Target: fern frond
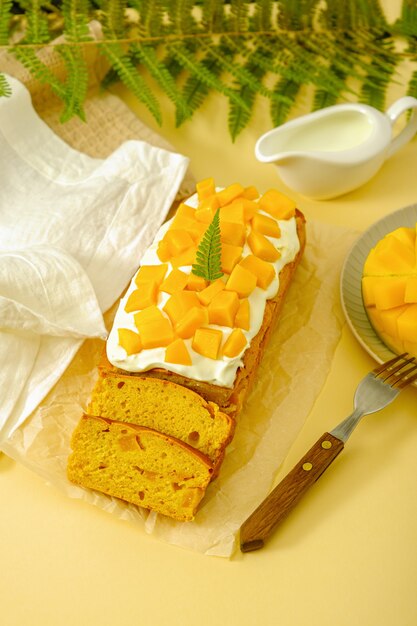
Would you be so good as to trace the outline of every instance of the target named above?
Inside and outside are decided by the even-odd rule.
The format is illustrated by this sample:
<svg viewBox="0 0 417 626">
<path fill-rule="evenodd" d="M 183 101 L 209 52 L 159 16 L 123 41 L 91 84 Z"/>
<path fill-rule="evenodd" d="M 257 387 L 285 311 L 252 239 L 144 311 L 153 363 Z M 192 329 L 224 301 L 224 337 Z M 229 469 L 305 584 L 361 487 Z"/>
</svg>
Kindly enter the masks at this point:
<svg viewBox="0 0 417 626">
<path fill-rule="evenodd" d="M 247 24 L 248 14 L 250 2 L 243 0 L 230 0 L 229 30 L 239 33 L 243 32 L 247 30 Z"/>
<path fill-rule="evenodd" d="M 63 0 L 62 7 L 62 12 L 64 20 L 64 30 L 65 38 L 70 42 L 82 42 L 91 40 L 88 26 L 90 6 L 89 0 Z"/>
<path fill-rule="evenodd" d="M 130 46 L 129 51 L 132 61 L 142 63 L 166 94 L 173 102 L 176 106 L 178 113 L 181 117 L 189 117 L 191 112 L 181 92 L 178 88 L 175 81 L 164 64 L 158 58 L 155 49 L 150 46 L 144 46 L 139 43 L 135 43 Z"/>
<path fill-rule="evenodd" d="M 165 13 L 165 4 L 163 0 L 154 0 L 146 2 L 142 0 L 130 0 L 129 5 L 138 12 L 140 18 L 138 26 L 138 30 L 139 38 L 144 39 L 148 37 L 157 37 L 162 35 L 166 29 L 163 22 Z"/>
<path fill-rule="evenodd" d="M 50 37 L 47 16 L 45 9 L 47 4 L 44 0 L 30 0 L 26 14 L 27 20 L 27 27 L 25 35 L 25 40 L 29 43 L 40 44 L 50 42 Z"/>
<path fill-rule="evenodd" d="M 177 35 L 189 34 L 198 31 L 198 27 L 197 22 L 192 13 L 195 2 L 192 0 L 166 0 L 167 15 L 169 19 L 170 31 Z"/>
<path fill-rule="evenodd" d="M 203 0 L 202 5 L 202 16 L 201 25 L 205 32 L 210 33 L 216 33 L 223 32 L 225 25 L 225 19 L 224 4 L 223 0 Z"/>
<path fill-rule="evenodd" d="M 12 95 L 12 91 L 10 86 L 4 74 L 0 73 L 0 97 L 9 97 Z"/>
<path fill-rule="evenodd" d="M 67 46 L 59 46 L 57 50 L 64 61 L 67 71 L 67 80 L 65 86 L 66 95 L 64 100 L 65 104 L 65 108 L 61 118 L 61 122 L 66 122 L 75 115 L 86 121 L 84 109 L 83 105 L 86 99 L 88 84 L 88 69 L 81 49 L 77 48 L 71 48 Z"/>
<path fill-rule="evenodd" d="M 161 111 L 157 100 L 146 82 L 135 67 L 130 58 L 123 50 L 119 44 L 101 43 L 99 45 L 100 49 L 105 55 L 123 83 L 140 101 L 144 103 L 154 117 L 158 124 L 162 123 Z"/>
<path fill-rule="evenodd" d="M 61 100 L 65 101 L 66 93 L 65 87 L 61 81 L 56 77 L 49 67 L 44 64 L 38 57 L 33 48 L 15 47 L 11 49 L 11 50 L 14 55 L 31 74 L 40 82 L 49 86 L 55 95 L 59 97 Z"/>
<path fill-rule="evenodd" d="M 218 208 L 210 224 L 205 232 L 196 252 L 196 263 L 192 265 L 192 273 L 209 281 L 215 280 L 219 278 L 223 275 L 221 268 L 221 243 L 220 220 L 220 211 Z"/>
<path fill-rule="evenodd" d="M 189 114 L 185 116 L 183 111 L 177 111 L 176 120 L 176 125 L 179 126 L 192 116 L 199 107 L 201 106 L 215 84 L 215 79 L 219 79 L 221 72 L 221 67 L 213 58 L 203 58 L 200 63 L 205 72 L 212 76 L 209 82 L 205 75 L 202 81 L 199 71 L 193 71 L 186 81 L 184 85 L 182 93 L 188 109 Z M 177 61 L 179 67 L 183 70 L 183 66 L 174 56 L 174 60 Z"/>
<path fill-rule="evenodd" d="M 9 40 L 9 30 L 12 12 L 13 0 L 0 0 L 0 45 L 6 45 Z"/>
<path fill-rule="evenodd" d="M 200 83 L 210 88 L 215 89 L 224 95 L 228 97 L 230 101 L 238 104 L 245 109 L 248 108 L 246 104 L 238 94 L 219 79 L 217 75 L 209 69 L 207 65 L 188 56 L 185 51 L 186 50 L 180 43 L 175 43 L 170 46 L 170 50 L 180 64 L 199 80 Z M 216 65 L 219 65 L 218 58 L 215 57 Z"/>
<path fill-rule="evenodd" d="M 275 91 L 280 94 L 281 94 L 287 98 L 284 100 L 272 100 L 270 107 L 270 114 L 273 125 L 276 126 L 280 125 L 286 120 L 299 92 L 301 88 L 301 83 L 287 78 L 280 78 L 275 85 Z"/>
</svg>

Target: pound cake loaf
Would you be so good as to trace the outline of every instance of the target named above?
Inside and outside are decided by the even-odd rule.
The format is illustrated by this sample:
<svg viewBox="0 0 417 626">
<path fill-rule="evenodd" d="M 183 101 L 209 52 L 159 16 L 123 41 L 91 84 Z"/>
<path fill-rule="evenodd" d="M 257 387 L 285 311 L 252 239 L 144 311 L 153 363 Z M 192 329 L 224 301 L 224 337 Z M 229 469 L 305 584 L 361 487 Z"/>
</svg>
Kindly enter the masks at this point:
<svg viewBox="0 0 417 626">
<path fill-rule="evenodd" d="M 122 499 L 147 509 L 151 509 L 180 521 L 189 521 L 193 519 L 196 509 L 204 494 L 214 469 L 206 457 L 186 444 L 148 428 L 107 419 L 84 415 L 73 434 L 71 443 L 73 451 L 69 458 L 67 471 L 68 477 L 72 482 Z"/>
<path fill-rule="evenodd" d="M 221 411 L 236 417 L 255 378 L 256 371 L 281 309 L 292 278 L 305 246 L 305 219 L 292 200 L 275 190 L 270 190 L 258 199 L 256 190 L 235 184 L 217 193 L 212 178 L 197 185 L 198 194 L 179 206 L 173 219 L 162 227 L 154 243 L 144 255 L 141 265 L 119 306 L 100 367 L 101 371 L 108 374 L 119 372 L 168 380 L 192 389 L 209 401 L 216 403 Z M 208 281 L 192 273 L 192 265 L 197 259 L 197 246 L 219 208 L 222 278 Z"/>
<path fill-rule="evenodd" d="M 219 411 L 218 406 L 205 400 L 193 391 L 168 381 L 150 378 L 115 374 L 99 376 L 87 410 L 89 414 L 148 427 L 180 440 L 197 449 L 209 458 L 215 467 L 221 463 L 226 446 L 232 439 L 235 423 L 231 417 Z"/>
<path fill-rule="evenodd" d="M 192 518 L 210 480 L 217 475 L 227 446 L 232 438 L 237 417 L 251 386 L 305 246 L 305 219 L 293 201 L 274 189 L 260 196 L 255 188 L 233 184 L 220 191 L 211 178 L 197 184 L 197 193 L 179 206 L 174 217 L 162 226 L 120 302 L 99 368 L 99 377 L 88 408 L 73 437 L 68 472 L 69 479 L 82 486 L 99 490 L 180 520 Z"/>
</svg>

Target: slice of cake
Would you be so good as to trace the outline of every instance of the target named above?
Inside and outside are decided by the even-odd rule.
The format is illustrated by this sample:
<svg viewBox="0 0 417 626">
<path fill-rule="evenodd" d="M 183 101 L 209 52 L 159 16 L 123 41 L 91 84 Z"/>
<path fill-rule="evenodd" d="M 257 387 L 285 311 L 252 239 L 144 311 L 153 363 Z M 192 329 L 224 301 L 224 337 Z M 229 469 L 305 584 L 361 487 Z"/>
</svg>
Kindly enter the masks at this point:
<svg viewBox="0 0 417 626">
<path fill-rule="evenodd" d="M 194 392 L 184 387 L 168 381 L 151 378 L 116 374 L 108 376 L 100 376 L 93 391 L 87 411 L 90 415 L 100 416 L 124 422 L 148 427 L 178 439 L 197 449 L 209 458 L 215 467 L 221 463 L 226 446 L 232 439 L 235 423 L 231 417 L 219 411 L 218 406 L 205 400 Z"/>
<path fill-rule="evenodd" d="M 68 460 L 68 477 L 73 483 L 108 494 L 148 509 L 151 509 L 180 521 L 191 521 L 213 473 L 213 468 L 208 458 L 186 444 L 152 429 L 109 419 L 84 415 L 73 434 L 71 444 L 73 451 Z"/>
</svg>

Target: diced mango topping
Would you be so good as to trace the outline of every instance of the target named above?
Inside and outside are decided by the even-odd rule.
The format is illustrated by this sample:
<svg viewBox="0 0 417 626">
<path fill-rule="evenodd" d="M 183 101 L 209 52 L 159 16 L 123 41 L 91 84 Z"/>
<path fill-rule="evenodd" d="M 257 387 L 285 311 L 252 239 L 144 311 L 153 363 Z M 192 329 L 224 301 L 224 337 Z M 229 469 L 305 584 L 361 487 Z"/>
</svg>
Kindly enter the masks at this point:
<svg viewBox="0 0 417 626">
<path fill-rule="evenodd" d="M 140 335 L 142 343 L 144 349 L 148 349 L 168 346 L 175 338 L 173 330 L 170 322 L 166 317 L 159 320 L 152 320 L 141 325 L 140 330 Z"/>
<path fill-rule="evenodd" d="M 239 307 L 235 317 L 235 326 L 238 328 L 249 331 L 250 329 L 250 307 L 248 299 L 242 299 L 239 303 Z"/>
<path fill-rule="evenodd" d="M 222 354 L 227 357 L 233 358 L 239 355 L 247 345 L 247 341 L 244 334 L 240 328 L 235 328 L 231 333 L 227 339 L 222 349 Z"/>
<path fill-rule="evenodd" d="M 281 234 L 280 228 L 278 224 L 274 219 L 259 213 L 254 215 L 252 222 L 252 228 L 256 231 L 268 236 L 275 238 L 280 238 Z"/>
<path fill-rule="evenodd" d="M 202 305 L 207 306 L 217 294 L 225 288 L 225 283 L 221 279 L 217 279 L 204 289 L 198 293 L 198 298 Z"/>
<path fill-rule="evenodd" d="M 246 227 L 242 224 L 230 222 L 222 221 L 220 223 L 221 242 L 238 246 L 243 246 L 246 238 Z"/>
<path fill-rule="evenodd" d="M 203 356 L 216 360 L 218 356 L 223 334 L 219 329 L 200 328 L 196 330 L 192 343 L 192 349 Z"/>
<path fill-rule="evenodd" d="M 212 196 L 215 192 L 215 183 L 213 178 L 208 178 L 201 181 L 196 184 L 196 188 L 199 201 Z"/>
<path fill-rule="evenodd" d="M 267 288 L 275 277 L 276 274 L 274 266 L 270 263 L 263 260 L 254 255 L 248 255 L 240 261 L 239 265 L 243 267 L 248 270 L 256 276 L 257 280 L 257 286 L 263 289 L 267 289 Z"/>
<path fill-rule="evenodd" d="M 272 262 L 277 261 L 280 257 L 280 253 L 272 243 L 263 235 L 255 230 L 252 229 L 248 237 L 248 243 L 254 255 L 260 258 L 265 261 Z"/>
<path fill-rule="evenodd" d="M 193 307 L 188 310 L 175 326 L 175 331 L 178 336 L 184 339 L 187 339 L 192 337 L 197 329 L 198 328 L 209 323 L 209 315 L 207 309 L 202 307 Z"/>
<path fill-rule="evenodd" d="M 227 274 L 230 274 L 235 266 L 241 258 L 243 250 L 242 246 L 237 246 L 229 244 L 222 244 L 221 255 L 221 263 L 222 271 Z"/>
<path fill-rule="evenodd" d="M 118 331 L 118 337 L 119 343 L 125 350 L 128 355 L 135 354 L 139 353 L 142 349 L 142 344 L 141 339 L 139 334 L 129 329 L 124 328 L 120 328 Z"/>
<path fill-rule="evenodd" d="M 165 363 L 192 365 L 192 358 L 186 341 L 191 340 L 192 350 L 210 359 L 235 358 L 248 346 L 244 331 L 250 331 L 250 304 L 248 298 L 256 287 L 266 290 L 276 275 L 274 264 L 281 254 L 269 238 L 281 238 L 281 231 L 277 220 L 289 219 L 295 214 L 295 204 L 276 190 L 270 190 L 261 197 L 255 187 L 244 187 L 237 182 L 216 193 L 215 179 L 208 178 L 197 183 L 198 204 L 196 208 L 180 203 L 173 219 L 157 247 L 158 264 L 142 266 L 135 277 L 136 289 L 130 292 L 125 305 L 125 312 L 132 315 L 138 332 L 125 328 L 119 328 L 119 343 L 129 355 L 153 348 L 165 348 Z M 197 248 L 219 208 L 222 278 L 211 281 L 193 274 L 190 267 L 196 262 Z M 417 302 L 417 279 L 415 284 L 408 280 L 403 290 L 411 302 Z M 386 305 L 398 301 L 399 288 L 393 286 L 389 294 L 385 293 Z M 225 326 L 232 329 L 222 348 L 223 332 L 209 325 Z M 397 234 L 399 243 L 406 240 L 410 248 L 409 231 Z M 248 245 L 253 254 L 247 254 Z"/>
<path fill-rule="evenodd" d="M 189 309 L 193 307 L 197 307 L 201 306 L 200 301 L 195 292 L 186 290 L 184 291 L 178 292 L 170 297 L 163 308 L 164 311 L 168 316 L 174 326 L 179 323 Z"/>
<path fill-rule="evenodd" d="M 168 264 L 163 263 L 159 265 L 147 265 L 141 266 L 135 277 L 135 282 L 138 287 L 140 283 L 144 281 L 155 281 L 159 286 L 163 280 L 168 269 Z"/>
<path fill-rule="evenodd" d="M 158 286 L 155 281 L 141 281 L 138 285 L 138 289 L 134 290 L 130 295 L 125 306 L 125 311 L 128 313 L 145 308 L 157 303 Z"/>
<path fill-rule="evenodd" d="M 231 203 L 234 199 L 238 198 L 244 191 L 243 186 L 238 183 L 234 183 L 216 194 L 219 201 L 219 205 L 222 207 L 226 205 Z"/>
<path fill-rule="evenodd" d="M 169 229 L 165 235 L 164 240 L 167 244 L 170 252 L 173 257 L 180 254 L 194 245 L 194 240 L 188 232 L 184 230 Z"/>
<path fill-rule="evenodd" d="M 188 275 L 180 270 L 175 268 L 174 268 L 160 286 L 160 290 L 166 293 L 172 294 L 178 291 L 182 291 L 187 284 L 188 280 Z"/>
<path fill-rule="evenodd" d="M 192 361 L 190 355 L 186 346 L 182 338 L 177 338 L 171 343 L 166 347 L 165 356 L 165 362 L 176 364 L 185 365 L 192 365 Z"/>
<path fill-rule="evenodd" d="M 280 219 L 284 220 L 294 216 L 296 206 L 295 202 L 275 189 L 271 189 L 261 196 L 259 203 L 260 209 L 268 213 L 277 219 Z"/>
<path fill-rule="evenodd" d="M 188 275 L 188 277 L 186 287 L 186 289 L 194 291 L 200 291 L 204 290 L 207 286 L 207 282 L 204 278 L 197 276 L 192 273 Z"/>
<path fill-rule="evenodd" d="M 233 269 L 226 283 L 226 289 L 232 291 L 236 292 L 239 297 L 246 297 L 250 295 L 256 286 L 257 278 L 252 272 L 238 264 Z"/>
<path fill-rule="evenodd" d="M 236 292 L 223 290 L 215 296 L 208 306 L 209 323 L 224 326 L 233 327 L 236 314 L 239 307 L 239 299 Z"/>
</svg>

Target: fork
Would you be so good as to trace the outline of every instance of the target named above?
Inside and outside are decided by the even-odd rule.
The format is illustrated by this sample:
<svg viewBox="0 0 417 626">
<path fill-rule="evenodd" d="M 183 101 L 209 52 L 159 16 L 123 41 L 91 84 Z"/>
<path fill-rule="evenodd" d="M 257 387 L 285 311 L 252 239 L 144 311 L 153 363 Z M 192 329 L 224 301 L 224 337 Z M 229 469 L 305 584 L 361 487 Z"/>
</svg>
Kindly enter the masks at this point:
<svg viewBox="0 0 417 626">
<path fill-rule="evenodd" d="M 415 358 L 404 353 L 379 366 L 361 380 L 356 390 L 354 398 L 354 411 L 331 431 L 325 433 L 248 518 L 242 525 L 240 531 L 240 548 L 243 553 L 261 548 L 280 522 L 290 513 L 307 491 L 329 466 L 342 450 L 348 438 L 363 416 L 379 411 L 392 402 L 402 389 L 417 379 L 417 364 Z"/>
</svg>

